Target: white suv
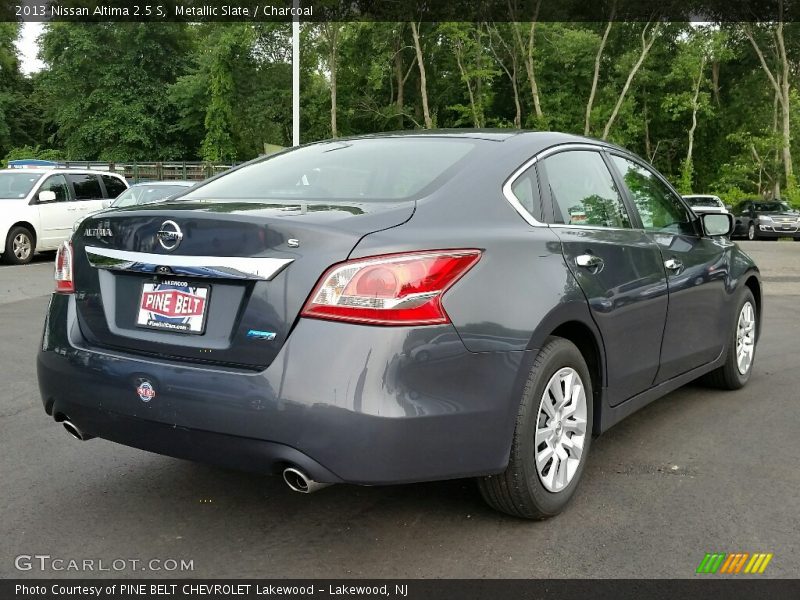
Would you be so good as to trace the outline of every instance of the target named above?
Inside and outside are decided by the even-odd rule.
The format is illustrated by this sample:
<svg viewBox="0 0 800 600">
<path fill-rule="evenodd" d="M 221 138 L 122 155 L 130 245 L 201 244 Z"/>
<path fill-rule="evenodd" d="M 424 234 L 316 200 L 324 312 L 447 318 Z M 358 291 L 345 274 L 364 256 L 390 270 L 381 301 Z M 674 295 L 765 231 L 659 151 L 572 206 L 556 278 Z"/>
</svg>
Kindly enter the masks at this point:
<svg viewBox="0 0 800 600">
<path fill-rule="evenodd" d="M 12 264 L 22 264 L 30 262 L 35 251 L 57 250 L 58 246 L 71 235 L 73 223 L 78 219 L 103 209 L 112 200 L 129 187 L 124 177 L 115 173 L 77 169 L 32 169 L 0 169 L 0 251 L 5 262 Z"/>
</svg>

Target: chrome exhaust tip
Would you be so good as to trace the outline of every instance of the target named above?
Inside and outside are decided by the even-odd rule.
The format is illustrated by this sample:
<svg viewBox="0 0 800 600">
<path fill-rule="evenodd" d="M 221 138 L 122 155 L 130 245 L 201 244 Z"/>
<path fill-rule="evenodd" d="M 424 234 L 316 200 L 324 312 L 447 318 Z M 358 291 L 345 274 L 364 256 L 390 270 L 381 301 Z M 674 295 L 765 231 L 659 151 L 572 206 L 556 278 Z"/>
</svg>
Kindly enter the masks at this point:
<svg viewBox="0 0 800 600">
<path fill-rule="evenodd" d="M 298 469 L 289 467 L 283 470 L 283 476 L 284 480 L 290 489 L 296 492 L 306 494 L 315 492 L 331 485 L 330 483 L 325 483 L 317 482 L 309 478 L 305 473 Z"/>
<path fill-rule="evenodd" d="M 73 423 L 69 420 L 65 419 L 62 424 L 67 432 L 71 435 L 78 440 L 82 441 L 86 441 L 94 437 L 85 434 Z"/>
</svg>

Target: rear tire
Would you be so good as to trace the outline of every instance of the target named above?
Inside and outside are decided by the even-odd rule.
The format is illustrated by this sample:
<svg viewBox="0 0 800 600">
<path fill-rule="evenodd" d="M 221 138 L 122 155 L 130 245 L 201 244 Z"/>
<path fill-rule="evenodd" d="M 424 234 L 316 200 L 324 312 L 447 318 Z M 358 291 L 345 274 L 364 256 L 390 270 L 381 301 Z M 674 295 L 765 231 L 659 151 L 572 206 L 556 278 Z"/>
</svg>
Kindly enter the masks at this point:
<svg viewBox="0 0 800 600">
<path fill-rule="evenodd" d="M 702 381 L 716 388 L 728 390 L 736 390 L 745 386 L 750 378 L 754 362 L 756 346 L 759 330 L 759 323 L 757 306 L 753 294 L 747 287 L 738 302 L 732 329 L 728 341 L 728 348 L 726 354 L 726 362 L 720 367 L 706 375 Z"/>
<path fill-rule="evenodd" d="M 3 257 L 4 262 L 14 265 L 26 264 L 32 261 L 35 250 L 35 239 L 32 233 L 26 228 L 18 225 L 10 230 L 6 239 Z"/>
<path fill-rule="evenodd" d="M 524 388 L 519 408 L 508 467 L 503 473 L 478 479 L 478 486 L 485 501 L 494 508 L 513 516 L 529 519 L 544 519 L 560 513 L 569 502 L 577 487 L 585 466 L 591 444 L 593 411 L 592 383 L 586 362 L 577 347 L 565 338 L 550 337 L 536 358 Z"/>
</svg>

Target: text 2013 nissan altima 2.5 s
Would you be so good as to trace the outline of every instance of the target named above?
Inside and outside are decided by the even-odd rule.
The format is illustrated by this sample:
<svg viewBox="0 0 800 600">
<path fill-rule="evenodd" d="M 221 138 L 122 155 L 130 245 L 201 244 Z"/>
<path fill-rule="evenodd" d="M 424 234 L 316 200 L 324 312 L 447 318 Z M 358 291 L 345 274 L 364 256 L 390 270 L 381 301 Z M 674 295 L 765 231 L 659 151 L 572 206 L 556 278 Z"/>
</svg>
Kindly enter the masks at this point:
<svg viewBox="0 0 800 600">
<path fill-rule="evenodd" d="M 98 437 L 162 454 L 265 473 L 282 473 L 292 490 L 307 492 L 337 482 L 370 485 L 475 477 L 488 504 L 513 515 L 538 519 L 559 513 L 572 496 L 585 467 L 593 437 L 661 395 L 701 376 L 723 389 L 741 388 L 751 376 L 762 308 L 759 272 L 751 259 L 726 238 L 732 226 L 730 214 L 694 215 L 674 189 L 644 161 L 616 146 L 570 135 L 542 132 L 446 131 L 386 134 L 315 143 L 242 165 L 164 204 L 111 211 L 85 219 L 56 260 L 56 290 L 49 307 L 37 368 L 44 409 L 79 439 Z"/>
</svg>

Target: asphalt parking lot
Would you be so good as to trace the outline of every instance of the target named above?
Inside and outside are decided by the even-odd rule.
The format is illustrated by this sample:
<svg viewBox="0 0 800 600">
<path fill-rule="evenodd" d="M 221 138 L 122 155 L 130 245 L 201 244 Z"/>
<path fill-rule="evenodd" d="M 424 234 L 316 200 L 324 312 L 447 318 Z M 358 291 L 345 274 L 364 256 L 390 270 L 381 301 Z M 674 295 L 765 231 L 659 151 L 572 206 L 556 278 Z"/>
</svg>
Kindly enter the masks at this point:
<svg viewBox="0 0 800 600">
<path fill-rule="evenodd" d="M 652 404 L 595 441 L 582 485 L 566 512 L 546 522 L 523 522 L 494 512 L 485 506 L 471 480 L 388 487 L 333 486 L 310 496 L 291 493 L 281 480 L 229 471 L 142 452 L 100 440 L 79 443 L 43 413 L 35 378 L 35 356 L 52 281 L 52 256 L 23 267 L 0 266 L 0 435 L 0 577 L 107 576 L 190 577 L 368 577 L 372 578 L 505 577 L 691 577 L 706 552 L 774 552 L 774 557 L 763 577 L 796 577 L 800 570 L 800 466 L 799 338 L 800 330 L 800 243 L 741 242 L 762 268 L 767 313 L 750 385 L 738 392 L 720 392 L 691 384 Z M 188 573 L 124 569 L 119 572 L 17 571 L 14 557 L 38 554 L 77 560 L 191 560 L 195 569 Z"/>
</svg>

